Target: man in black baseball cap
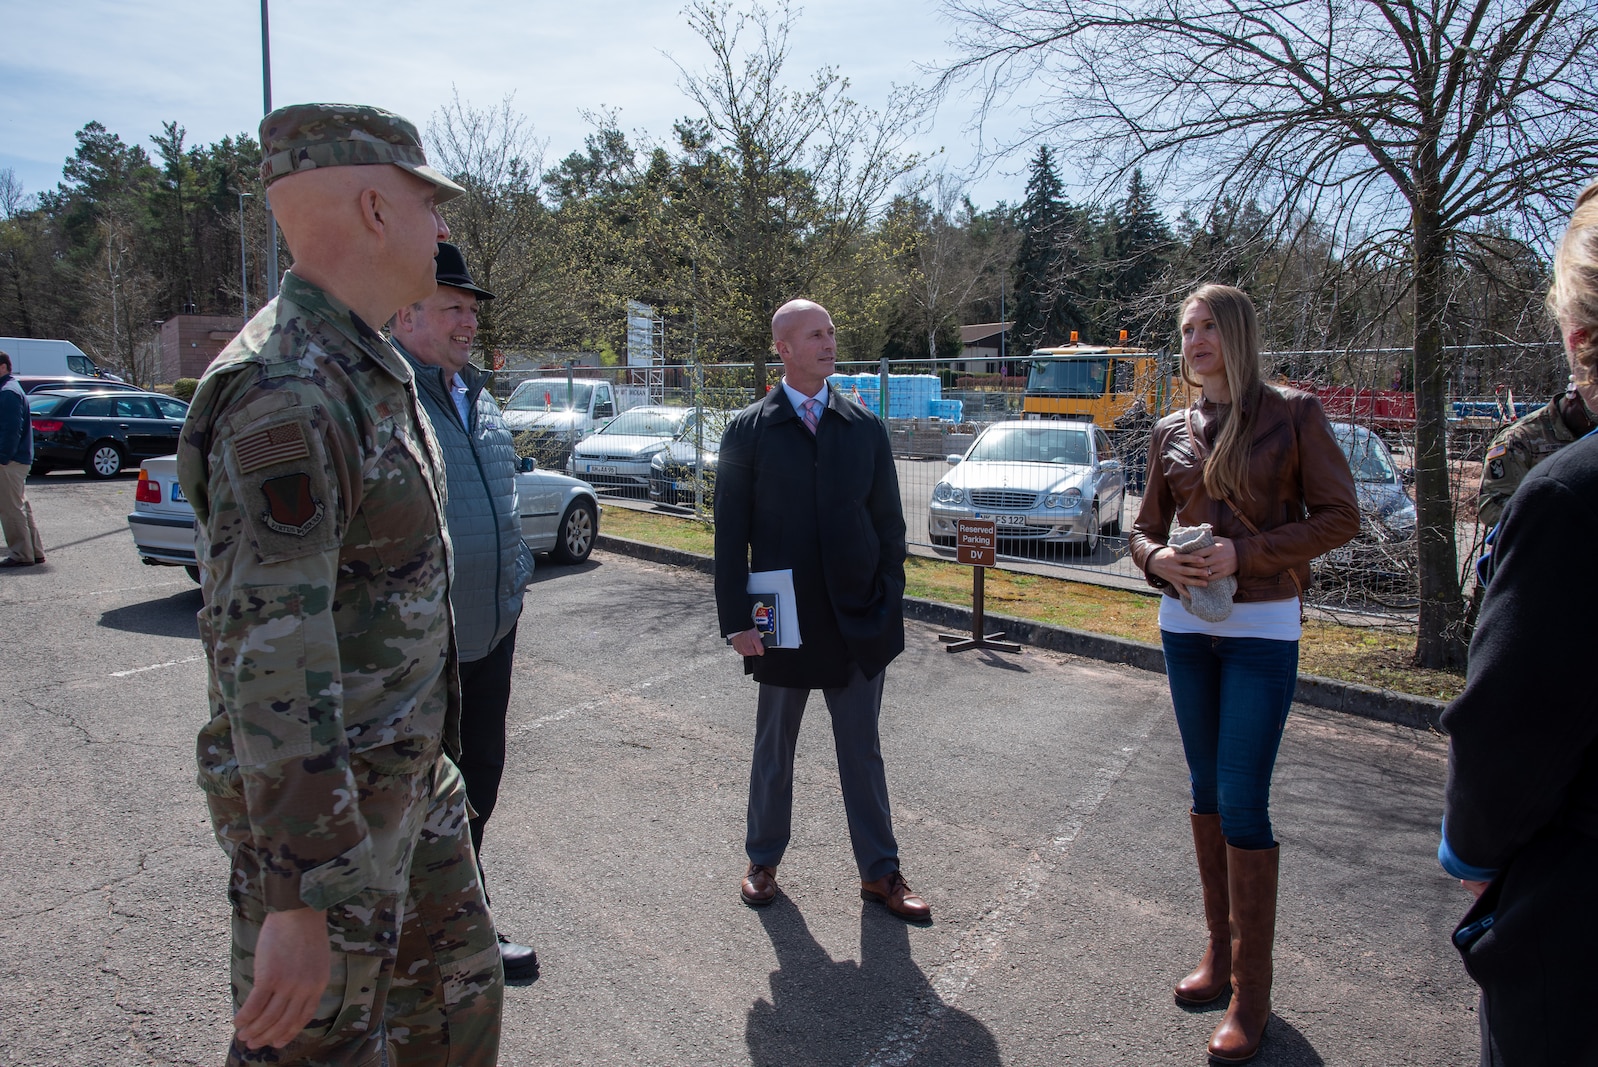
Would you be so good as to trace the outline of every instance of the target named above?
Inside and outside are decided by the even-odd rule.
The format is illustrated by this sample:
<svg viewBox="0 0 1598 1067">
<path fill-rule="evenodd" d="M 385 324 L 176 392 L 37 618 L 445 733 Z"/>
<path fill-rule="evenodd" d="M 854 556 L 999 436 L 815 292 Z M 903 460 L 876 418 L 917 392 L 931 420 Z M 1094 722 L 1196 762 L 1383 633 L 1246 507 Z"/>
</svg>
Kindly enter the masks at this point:
<svg viewBox="0 0 1598 1067">
<path fill-rule="evenodd" d="M 436 293 L 399 310 L 389 324 L 392 341 L 413 367 L 420 400 L 443 451 L 448 491 L 446 521 L 454 551 L 454 580 L 450 586 L 462 695 L 459 766 L 474 813 L 468 828 L 480 860 L 484 830 L 495 806 L 506 759 L 506 724 L 517 629 L 525 589 L 533 572 L 533 557 L 521 539 L 515 482 L 517 460 L 511 434 L 487 385 L 490 376 L 470 362 L 480 302 L 493 299 L 493 294 L 475 283 L 457 246 L 440 242 L 435 261 Z M 535 949 L 498 936 L 506 980 L 532 981 L 539 974 Z"/>
</svg>

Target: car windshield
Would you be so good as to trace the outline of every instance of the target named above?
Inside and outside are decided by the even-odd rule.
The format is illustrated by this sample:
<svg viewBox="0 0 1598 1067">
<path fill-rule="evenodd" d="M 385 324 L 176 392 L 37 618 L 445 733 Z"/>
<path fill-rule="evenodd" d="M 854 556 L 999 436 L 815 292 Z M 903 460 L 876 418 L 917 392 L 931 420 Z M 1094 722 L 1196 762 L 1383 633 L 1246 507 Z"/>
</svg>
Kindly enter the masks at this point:
<svg viewBox="0 0 1598 1067">
<path fill-rule="evenodd" d="M 506 410 L 529 411 L 561 411 L 572 410 L 587 411 L 594 387 L 592 383 L 577 381 L 570 383 L 571 404 L 568 404 L 568 383 L 563 380 L 534 380 L 521 383 L 513 392 L 506 403 Z"/>
<path fill-rule="evenodd" d="M 31 395 L 28 400 L 29 414 L 39 414 L 49 412 L 65 399 L 59 395 L 51 394 Z"/>
<path fill-rule="evenodd" d="M 1399 480 L 1387 449 L 1380 439 L 1371 431 L 1358 427 L 1339 425 L 1336 429 L 1336 436 L 1348 460 L 1353 477 L 1360 482 L 1391 484 Z"/>
<path fill-rule="evenodd" d="M 1085 429 L 1068 428 L 1041 423 L 1036 425 L 991 427 L 977 440 L 966 457 L 966 461 L 997 462 L 1024 462 L 1081 465 L 1089 463 L 1088 435 Z"/>
<path fill-rule="evenodd" d="M 1100 397 L 1104 395 L 1110 360 L 1106 358 L 1090 359 L 1052 359 L 1039 357 L 1033 360 L 1029 370 L 1026 391 L 1030 394 L 1073 397 Z"/>
<path fill-rule="evenodd" d="M 670 411 L 633 409 L 618 415 L 597 432 L 602 434 L 656 437 L 671 437 L 679 432 L 690 410 Z"/>
<path fill-rule="evenodd" d="M 713 410 L 706 410 L 702 419 L 703 427 L 702 431 L 698 430 L 694 419 L 687 420 L 678 434 L 679 438 L 691 444 L 695 442 L 697 436 L 702 435 L 703 446 L 708 449 L 717 448 L 729 422 L 736 413 Z"/>
</svg>

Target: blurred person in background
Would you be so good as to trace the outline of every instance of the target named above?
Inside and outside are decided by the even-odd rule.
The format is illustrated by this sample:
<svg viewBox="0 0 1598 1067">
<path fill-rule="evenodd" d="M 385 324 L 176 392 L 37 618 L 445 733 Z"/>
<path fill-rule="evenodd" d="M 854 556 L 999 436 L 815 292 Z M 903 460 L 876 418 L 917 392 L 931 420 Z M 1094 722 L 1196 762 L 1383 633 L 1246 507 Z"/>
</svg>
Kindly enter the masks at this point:
<svg viewBox="0 0 1598 1067">
<path fill-rule="evenodd" d="M 29 567 L 45 562 L 42 545 L 25 492 L 25 481 L 32 463 L 32 432 L 25 392 L 12 374 L 12 361 L 10 355 L 0 350 L 0 528 L 6 541 L 7 555 L 0 559 L 0 567 Z"/>
<path fill-rule="evenodd" d="M 1567 445 L 1583 437 L 1598 425 L 1583 400 L 1572 379 L 1568 389 L 1503 429 L 1490 442 L 1485 454 L 1478 496 L 1478 518 L 1484 528 L 1490 528 L 1498 522 L 1504 506 L 1532 468 Z"/>
</svg>

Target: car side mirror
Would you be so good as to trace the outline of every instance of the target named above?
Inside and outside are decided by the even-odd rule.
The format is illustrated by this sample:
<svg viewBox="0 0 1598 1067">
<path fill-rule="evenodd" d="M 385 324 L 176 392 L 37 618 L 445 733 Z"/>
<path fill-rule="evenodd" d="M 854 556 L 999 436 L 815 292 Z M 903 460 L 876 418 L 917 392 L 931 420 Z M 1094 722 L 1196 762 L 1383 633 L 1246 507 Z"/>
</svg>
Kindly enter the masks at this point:
<svg viewBox="0 0 1598 1067">
<path fill-rule="evenodd" d="M 1416 479 L 1415 470 L 1411 467 L 1400 468 L 1399 474 L 1401 483 L 1407 486 L 1413 486 Z"/>
<path fill-rule="evenodd" d="M 534 472 L 537 468 L 537 461 L 535 457 L 529 456 L 520 457 L 518 468 L 519 472 L 525 473 Z"/>
<path fill-rule="evenodd" d="M 963 457 L 961 455 L 951 454 L 946 456 L 947 463 L 951 466 L 957 465 L 961 462 Z"/>
</svg>

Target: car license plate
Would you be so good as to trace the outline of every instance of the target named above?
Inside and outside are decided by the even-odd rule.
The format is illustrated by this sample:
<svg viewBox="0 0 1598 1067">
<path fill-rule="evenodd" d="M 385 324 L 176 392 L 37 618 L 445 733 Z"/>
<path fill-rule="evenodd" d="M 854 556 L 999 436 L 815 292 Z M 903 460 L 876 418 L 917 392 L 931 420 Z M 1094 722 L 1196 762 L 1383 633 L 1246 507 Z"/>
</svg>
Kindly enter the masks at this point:
<svg viewBox="0 0 1598 1067">
<path fill-rule="evenodd" d="M 170 498 L 171 502 L 186 502 L 186 498 L 179 482 L 174 481 L 171 485 L 171 489 Z"/>
<path fill-rule="evenodd" d="M 1020 526 L 1028 524 L 1028 517 L 1024 515 L 1012 514 L 1002 514 L 994 516 L 995 525 L 1004 526 Z"/>
<path fill-rule="evenodd" d="M 1353 551 L 1350 547 L 1344 546 L 1328 551 L 1324 557 L 1329 564 L 1338 565 L 1346 565 L 1353 562 Z"/>
<path fill-rule="evenodd" d="M 605 465 L 590 463 L 587 468 L 588 473 L 599 474 L 617 474 L 617 468 L 613 465 Z"/>
</svg>

